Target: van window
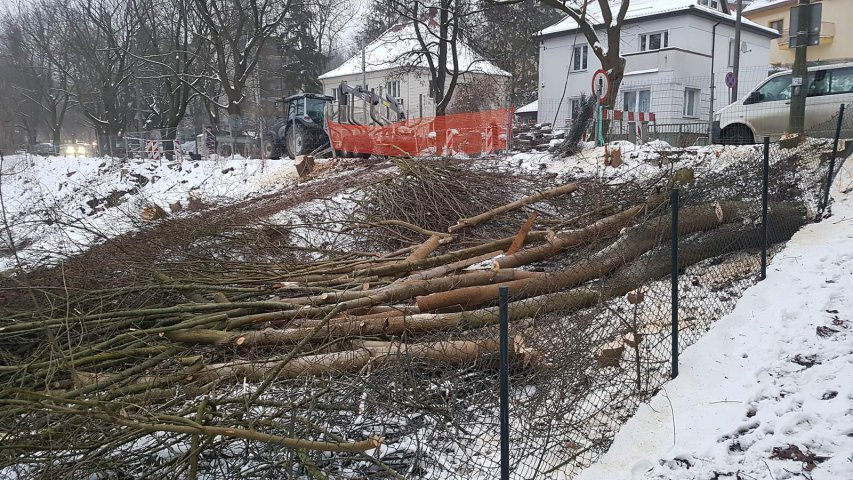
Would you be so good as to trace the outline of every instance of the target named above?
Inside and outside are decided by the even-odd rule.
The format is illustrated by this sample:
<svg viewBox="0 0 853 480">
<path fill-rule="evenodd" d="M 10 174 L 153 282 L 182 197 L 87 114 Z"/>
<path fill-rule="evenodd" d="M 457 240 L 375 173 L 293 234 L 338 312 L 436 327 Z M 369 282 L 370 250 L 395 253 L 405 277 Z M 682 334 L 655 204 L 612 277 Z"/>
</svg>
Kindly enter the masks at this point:
<svg viewBox="0 0 853 480">
<path fill-rule="evenodd" d="M 788 74 L 774 78 L 768 81 L 757 90 L 758 96 L 754 103 L 760 103 L 774 101 L 790 100 L 791 96 L 791 75 Z"/>
<path fill-rule="evenodd" d="M 810 73 L 808 96 L 817 96 L 846 93 L 853 93 L 853 67 L 845 68 L 820 70 Z"/>
<path fill-rule="evenodd" d="M 848 68 L 837 69 L 832 71 L 831 85 L 830 94 L 849 93 L 853 93 L 853 67 L 846 67 Z"/>
</svg>

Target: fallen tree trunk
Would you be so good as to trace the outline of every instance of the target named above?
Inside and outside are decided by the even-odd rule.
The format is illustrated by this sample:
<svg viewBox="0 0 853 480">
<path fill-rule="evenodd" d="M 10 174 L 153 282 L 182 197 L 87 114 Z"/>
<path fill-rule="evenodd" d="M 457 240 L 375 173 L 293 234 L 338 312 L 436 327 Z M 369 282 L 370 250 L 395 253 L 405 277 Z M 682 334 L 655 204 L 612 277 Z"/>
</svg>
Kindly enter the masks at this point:
<svg viewBox="0 0 853 480">
<path fill-rule="evenodd" d="M 534 223 L 538 217 L 538 213 L 532 212 L 527 221 L 524 223 L 507 251 L 507 255 L 511 255 L 514 254 L 520 250 L 528 233 L 531 229 L 533 227 Z"/>
<path fill-rule="evenodd" d="M 503 253 L 500 249 L 486 254 L 451 263 L 430 269 L 416 272 L 393 283 L 404 283 L 421 280 L 426 280 L 443 276 L 447 274 L 496 257 Z"/>
<path fill-rule="evenodd" d="M 496 282 L 503 282 L 536 277 L 544 274 L 517 270 L 492 271 L 469 272 L 464 274 L 413 282 L 403 283 L 375 290 L 339 292 L 298 300 L 305 303 L 303 307 L 284 311 L 263 313 L 228 319 L 227 329 L 231 330 L 245 325 L 273 321 L 291 320 L 297 318 L 313 318 L 321 316 L 335 308 L 349 310 L 405 300 L 421 295 L 457 288 Z"/>
<path fill-rule="evenodd" d="M 441 365 L 465 366 L 486 362 L 491 364 L 499 352 L 499 343 L 495 338 L 482 340 L 453 340 L 412 344 L 393 342 L 369 342 L 361 344 L 360 348 L 348 351 L 302 356 L 294 358 L 282 366 L 277 361 L 255 362 L 242 361 L 212 364 L 193 376 L 210 381 L 222 378 L 255 381 L 268 380 L 269 373 L 276 372 L 276 379 L 291 379 L 303 376 L 331 375 L 357 372 L 369 366 L 374 367 L 391 364 L 409 365 L 412 360 Z M 539 353 L 524 346 L 524 342 L 518 339 L 510 344 L 510 358 L 528 365 L 539 365 Z"/>
<path fill-rule="evenodd" d="M 558 196 L 571 193 L 577 190 L 577 184 L 571 183 L 546 191 L 525 197 L 505 205 L 495 208 L 472 217 L 464 218 L 458 220 L 457 224 L 453 225 L 448 228 L 448 233 L 453 233 L 466 227 L 477 225 L 504 213 L 518 209 L 531 204 Z"/>
<path fill-rule="evenodd" d="M 513 268 L 544 260 L 553 256 L 571 247 L 581 245 L 596 240 L 608 238 L 617 234 L 624 228 L 638 215 L 647 208 L 643 205 L 638 205 L 600 220 L 586 227 L 557 234 L 545 244 L 517 252 L 498 259 L 494 262 L 494 268 Z"/>
<path fill-rule="evenodd" d="M 468 248 L 430 257 L 416 261 L 401 261 L 385 265 L 354 271 L 351 277 L 385 276 L 417 271 L 444 265 L 448 263 L 466 259 L 509 247 L 514 240 L 514 236 L 496 240 Z M 526 242 L 537 242 L 546 239 L 549 231 L 534 231 L 527 234 Z"/>
<path fill-rule="evenodd" d="M 505 284 L 514 298 L 526 298 L 566 289 L 607 274 L 632 261 L 653 248 L 661 241 L 668 241 L 671 233 L 671 219 L 669 215 L 663 215 L 652 219 L 627 231 L 612 244 L 596 253 L 580 264 L 559 272 L 550 273 L 537 278 L 510 281 Z M 751 206 L 740 202 L 723 202 L 712 205 L 684 208 L 680 214 L 679 231 L 681 235 L 713 229 L 724 223 L 730 223 L 741 219 Z M 499 284 L 463 288 L 416 297 L 418 308 L 422 311 L 432 311 L 451 307 L 466 309 L 490 303 L 498 299 Z"/>
<path fill-rule="evenodd" d="M 414 261 L 423 259 L 427 257 L 438 248 L 441 237 L 432 234 L 425 242 L 420 245 L 407 257 L 405 261 Z"/>
</svg>

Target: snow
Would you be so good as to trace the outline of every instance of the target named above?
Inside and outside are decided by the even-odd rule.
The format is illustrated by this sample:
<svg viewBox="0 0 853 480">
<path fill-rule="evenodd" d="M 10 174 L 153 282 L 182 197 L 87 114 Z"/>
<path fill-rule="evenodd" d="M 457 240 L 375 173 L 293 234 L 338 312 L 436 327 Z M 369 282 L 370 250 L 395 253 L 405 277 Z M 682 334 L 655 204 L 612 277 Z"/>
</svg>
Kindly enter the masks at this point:
<svg viewBox="0 0 853 480">
<path fill-rule="evenodd" d="M 655 73 L 659 72 L 659 68 L 653 68 L 651 69 L 639 70 L 630 72 L 626 72 L 623 76 L 629 76 L 645 74 L 651 73 Z"/>
<path fill-rule="evenodd" d="M 700 5 L 697 0 L 631 0 L 625 19 L 630 20 L 655 15 L 693 10 L 711 14 L 719 17 L 729 19 L 734 23 L 734 15 Z M 542 36 L 571 31 L 577 29 L 577 24 L 572 18 L 567 16 L 562 20 L 540 31 L 537 35 Z M 598 25 L 603 23 L 600 5 L 596 2 L 588 2 L 587 7 L 587 16 L 593 24 Z M 754 22 L 746 18 L 742 18 L 742 23 L 763 31 L 775 37 L 779 34 L 774 30 Z M 614 18 L 623 0 L 610 0 L 611 8 Z"/>
<path fill-rule="evenodd" d="M 105 239 L 140 228 L 142 209 L 154 204 L 173 214 L 170 205 L 181 201 L 182 215 L 188 214 L 186 209 L 191 198 L 213 205 L 237 201 L 262 193 L 277 190 L 297 179 L 291 160 L 263 160 L 235 158 L 204 161 L 171 161 L 126 160 L 107 158 L 15 156 L 6 157 L 2 167 L 2 193 L 6 211 L 5 216 L 11 227 L 20 260 L 26 265 L 36 265 L 80 252 Z M 17 262 L 8 250 L 5 233 L 0 241 L 0 271 L 12 268 Z"/>
<path fill-rule="evenodd" d="M 417 53 L 422 48 L 417 38 L 413 21 L 408 23 L 396 25 L 387 31 L 377 39 L 365 47 L 364 66 L 365 72 L 374 72 L 404 67 L 414 67 L 427 68 L 427 63 L 424 55 Z M 475 52 L 466 43 L 459 41 L 457 45 L 458 71 L 463 72 L 470 72 L 501 76 L 510 76 L 510 74 L 484 59 Z M 363 73 L 362 56 L 362 49 L 340 66 L 319 76 L 320 80 Z M 420 27 L 425 40 L 433 50 L 438 48 L 438 38 L 427 33 L 425 25 Z M 452 58 L 448 58 L 448 68 L 452 70 Z M 437 59 L 437 51 L 431 51 L 431 55 Z"/>
<path fill-rule="evenodd" d="M 743 13 L 752 12 L 756 10 L 762 9 L 775 6 L 782 5 L 788 3 L 794 3 L 789 0 L 755 0 L 750 4 L 743 9 Z"/>
<path fill-rule="evenodd" d="M 850 373 L 853 360 L 853 243 L 853 169 L 853 164 L 848 161 L 833 185 L 833 216 L 798 232 L 770 265 L 767 279 L 748 290 L 731 313 L 716 323 L 710 332 L 682 353 L 678 378 L 666 384 L 658 394 L 621 428 L 608 452 L 597 463 L 580 474 L 577 480 L 702 479 L 789 479 L 836 480 L 853 478 L 853 382 Z M 820 457 L 815 462 L 791 460 L 798 453 Z"/>
<path fill-rule="evenodd" d="M 519 108 L 514 112 L 516 113 L 525 113 L 534 112 L 532 113 L 538 112 L 538 100 L 536 100 L 532 102 Z"/>
</svg>

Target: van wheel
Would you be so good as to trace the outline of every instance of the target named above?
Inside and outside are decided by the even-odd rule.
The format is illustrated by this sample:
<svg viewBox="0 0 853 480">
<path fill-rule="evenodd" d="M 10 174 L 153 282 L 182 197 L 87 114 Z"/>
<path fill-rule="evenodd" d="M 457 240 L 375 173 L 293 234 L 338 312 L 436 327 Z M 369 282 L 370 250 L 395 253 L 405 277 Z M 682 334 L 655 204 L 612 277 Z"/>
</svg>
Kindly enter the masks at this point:
<svg viewBox="0 0 853 480">
<path fill-rule="evenodd" d="M 755 143 L 754 135 L 748 126 L 741 124 L 733 124 L 735 125 L 730 125 L 721 131 L 720 136 L 720 143 L 726 145 L 750 145 Z"/>
</svg>

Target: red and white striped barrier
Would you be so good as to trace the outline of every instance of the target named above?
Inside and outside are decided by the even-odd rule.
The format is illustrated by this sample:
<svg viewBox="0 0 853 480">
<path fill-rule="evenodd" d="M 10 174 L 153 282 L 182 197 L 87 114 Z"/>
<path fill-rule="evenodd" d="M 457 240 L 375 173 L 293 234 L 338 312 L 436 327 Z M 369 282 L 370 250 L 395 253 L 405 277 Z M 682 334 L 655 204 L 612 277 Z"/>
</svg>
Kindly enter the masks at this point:
<svg viewBox="0 0 853 480">
<path fill-rule="evenodd" d="M 602 115 L 603 119 L 611 119 L 617 121 L 622 121 L 626 120 L 629 122 L 656 122 L 655 113 L 645 112 L 635 112 L 618 110 L 604 109 Z"/>
<path fill-rule="evenodd" d="M 161 146 L 161 142 L 157 140 L 147 140 L 145 149 L 149 160 L 155 160 L 159 161 L 161 157 L 162 150 Z"/>
</svg>

